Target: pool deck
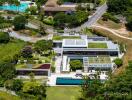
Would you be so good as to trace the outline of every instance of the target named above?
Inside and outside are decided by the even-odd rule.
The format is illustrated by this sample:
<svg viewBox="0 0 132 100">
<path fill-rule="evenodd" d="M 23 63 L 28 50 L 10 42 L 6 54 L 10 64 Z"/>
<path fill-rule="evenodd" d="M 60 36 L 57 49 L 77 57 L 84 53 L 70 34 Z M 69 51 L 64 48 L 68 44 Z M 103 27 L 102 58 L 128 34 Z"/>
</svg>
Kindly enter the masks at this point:
<svg viewBox="0 0 132 100">
<path fill-rule="evenodd" d="M 47 85 L 52 86 L 65 86 L 63 85 L 56 85 L 56 79 L 59 77 L 64 77 L 69 78 L 67 77 L 77 79 L 81 79 L 83 78 L 79 77 L 74 76 L 76 75 L 76 72 L 72 72 L 70 73 L 65 73 L 67 74 L 61 73 L 54 73 L 50 75 L 52 76 L 48 77 Z M 107 76 L 108 75 L 102 74 L 100 76 L 101 79 L 105 80 Z M 84 75 L 88 75 L 92 73 L 90 73 L 81 73 Z M 76 85 L 65 85 L 68 86 L 78 86 Z"/>
</svg>

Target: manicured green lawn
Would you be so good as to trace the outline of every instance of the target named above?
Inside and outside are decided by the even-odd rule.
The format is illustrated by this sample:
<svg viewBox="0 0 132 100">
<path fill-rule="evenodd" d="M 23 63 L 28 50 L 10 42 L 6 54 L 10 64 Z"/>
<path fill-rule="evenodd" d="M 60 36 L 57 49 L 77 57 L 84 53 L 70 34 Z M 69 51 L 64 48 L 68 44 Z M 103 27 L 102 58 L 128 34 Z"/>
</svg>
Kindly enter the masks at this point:
<svg viewBox="0 0 132 100">
<path fill-rule="evenodd" d="M 88 43 L 88 48 L 107 48 L 107 44 L 105 43 Z"/>
<path fill-rule="evenodd" d="M 5 92 L 0 91 L 0 100 L 21 100 L 19 97 L 9 94 Z"/>
<path fill-rule="evenodd" d="M 81 87 L 73 87 L 65 86 L 61 86 L 59 87 L 49 87 L 47 90 L 47 99 L 45 100 L 75 100 L 81 95 L 80 88 Z"/>
</svg>

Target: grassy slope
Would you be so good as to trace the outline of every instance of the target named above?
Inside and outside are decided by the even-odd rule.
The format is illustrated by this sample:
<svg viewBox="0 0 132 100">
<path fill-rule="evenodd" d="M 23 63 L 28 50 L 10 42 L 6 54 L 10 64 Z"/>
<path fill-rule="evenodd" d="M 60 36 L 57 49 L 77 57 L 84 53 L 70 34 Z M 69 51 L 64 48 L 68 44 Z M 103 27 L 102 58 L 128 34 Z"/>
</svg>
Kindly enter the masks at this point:
<svg viewBox="0 0 132 100">
<path fill-rule="evenodd" d="M 19 97 L 15 96 L 12 95 L 5 92 L 0 91 L 0 100 L 21 100 Z"/>
<path fill-rule="evenodd" d="M 0 57 L 1 57 L 0 61 L 6 59 L 10 59 L 16 54 L 18 54 L 24 45 L 24 42 L 18 40 L 14 40 L 6 44 L 1 44 L 0 47 Z"/>
<path fill-rule="evenodd" d="M 99 21 L 98 19 L 98 23 L 109 28 L 114 29 L 120 29 L 122 25 L 120 23 L 116 23 L 110 20 L 106 21 L 104 21 L 100 19 Z"/>
<path fill-rule="evenodd" d="M 49 87 L 47 90 L 47 100 L 76 100 L 76 98 L 80 96 L 80 94 L 79 89 L 80 91 L 79 87 L 73 87 L 65 86 L 61 86 L 59 87 Z"/>
</svg>

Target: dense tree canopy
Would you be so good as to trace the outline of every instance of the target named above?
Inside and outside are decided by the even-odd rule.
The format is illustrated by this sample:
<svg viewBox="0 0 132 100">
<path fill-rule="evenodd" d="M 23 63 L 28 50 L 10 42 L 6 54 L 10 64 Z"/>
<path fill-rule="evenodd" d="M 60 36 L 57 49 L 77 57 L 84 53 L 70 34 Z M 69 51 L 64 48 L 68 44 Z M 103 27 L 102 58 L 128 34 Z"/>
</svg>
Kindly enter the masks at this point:
<svg viewBox="0 0 132 100">
<path fill-rule="evenodd" d="M 88 19 L 88 14 L 89 16 L 88 12 L 82 11 L 78 11 L 76 12 L 71 14 L 67 14 L 62 12 L 58 13 L 54 16 L 55 25 L 58 25 L 63 28 L 63 27 L 68 25 L 69 26 L 77 26 L 84 22 Z"/>
<path fill-rule="evenodd" d="M 80 69 L 82 69 L 82 62 L 79 60 L 74 60 L 70 61 L 70 69 L 73 71 Z"/>
<path fill-rule="evenodd" d="M 129 64 L 124 73 L 120 74 L 121 75 L 111 77 L 110 79 L 101 85 L 102 84 L 98 81 L 94 81 L 96 82 L 91 81 L 91 86 L 89 82 L 91 80 L 87 78 L 84 79 L 85 83 L 84 85 L 83 83 L 82 90 L 83 96 L 81 100 L 132 100 L 132 76 L 131 78 L 132 74 L 132 61 L 130 61 Z M 90 92 L 90 96 L 89 94 Z M 93 94 L 94 92 L 94 96 Z"/>
<path fill-rule="evenodd" d="M 53 43 L 52 40 L 39 40 L 41 41 L 37 41 L 34 45 L 35 50 L 40 53 L 44 51 L 51 50 L 52 48 Z"/>
<path fill-rule="evenodd" d="M 128 29 L 132 30 L 132 0 L 108 0 L 108 4 L 107 2 L 108 6 L 108 11 L 115 14 L 121 14 L 125 16 L 128 23 L 127 24 Z"/>
<path fill-rule="evenodd" d="M 13 21 L 13 24 L 15 28 L 15 30 L 25 29 L 25 24 L 28 22 L 26 18 L 24 17 L 26 16 L 18 15 L 20 16 L 16 16 Z"/>
</svg>

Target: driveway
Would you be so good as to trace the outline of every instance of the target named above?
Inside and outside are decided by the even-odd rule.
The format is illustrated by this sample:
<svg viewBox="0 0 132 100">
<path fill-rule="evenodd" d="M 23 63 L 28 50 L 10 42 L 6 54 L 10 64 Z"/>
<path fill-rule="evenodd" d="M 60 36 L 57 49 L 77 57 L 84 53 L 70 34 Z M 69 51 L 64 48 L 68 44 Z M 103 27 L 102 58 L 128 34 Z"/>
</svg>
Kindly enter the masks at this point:
<svg viewBox="0 0 132 100">
<path fill-rule="evenodd" d="M 89 27 L 93 27 L 91 26 L 96 23 L 98 19 L 99 20 L 100 19 L 102 15 L 106 12 L 107 8 L 108 8 L 106 3 L 102 5 L 103 6 L 98 7 L 96 11 L 88 20 L 88 21 L 85 22 L 85 23 L 78 27 L 70 29 L 67 30 L 70 31 L 79 31 L 83 28 Z"/>
</svg>

